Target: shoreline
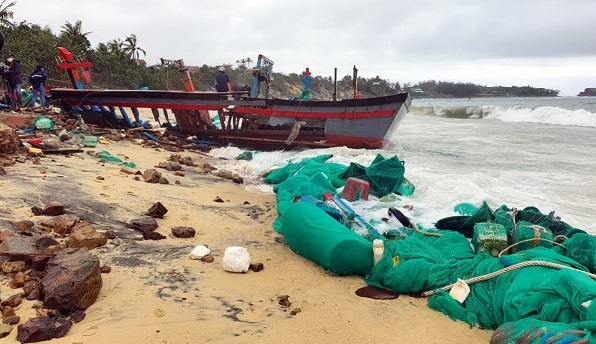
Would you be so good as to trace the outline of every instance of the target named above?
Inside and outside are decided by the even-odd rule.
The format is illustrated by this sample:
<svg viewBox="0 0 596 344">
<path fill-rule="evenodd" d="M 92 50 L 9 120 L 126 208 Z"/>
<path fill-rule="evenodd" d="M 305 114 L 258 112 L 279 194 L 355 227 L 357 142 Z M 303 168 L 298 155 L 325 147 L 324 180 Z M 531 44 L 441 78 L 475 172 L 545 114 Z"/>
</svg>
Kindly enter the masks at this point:
<svg viewBox="0 0 596 344">
<path fill-rule="evenodd" d="M 171 182 L 166 185 L 145 183 L 119 171 L 120 165 L 104 163 L 84 153 L 71 156 L 46 156 L 38 166 L 28 162 L 5 168 L 9 174 L 0 178 L 3 192 L 0 198 L 0 228 L 10 228 L 10 221 L 28 219 L 38 224 L 44 217 L 33 217 L 30 208 L 56 200 L 63 202 L 68 212 L 90 221 L 98 231 L 113 229 L 117 234 L 107 245 L 90 251 L 99 257 L 101 264 L 111 266 L 112 272 L 102 275 L 103 287 L 96 302 L 86 310 L 86 318 L 73 326 L 65 337 L 52 340 L 57 343 L 200 343 L 204 342 L 227 343 L 277 343 L 281 340 L 298 343 L 363 342 L 390 343 L 471 343 L 488 342 L 493 332 L 469 327 L 427 307 L 426 300 L 401 295 L 397 300 L 373 300 L 355 296 L 355 290 L 365 285 L 364 278 L 331 276 L 320 267 L 291 251 L 285 244 L 282 236 L 274 232 L 271 225 L 276 216 L 275 195 L 248 190 L 242 185 L 201 173 L 194 167 L 187 167 L 184 178 L 158 168 Z M 92 150 L 106 150 L 137 165 L 134 170 L 143 171 L 167 160 L 172 153 L 138 146 L 128 141 L 111 142 L 107 145 L 100 144 Z M 141 217 L 154 202 L 161 202 L 168 210 L 157 231 L 168 238 L 158 241 L 144 241 L 140 233 L 126 227 L 128 221 Z M 247 247 L 253 263 L 264 263 L 264 271 L 239 274 L 225 272 L 221 266 L 222 253 L 228 245 Z M 212 264 L 186 258 L 193 247 L 200 244 L 208 245 L 216 259 Z M 169 230 L 175 226 L 191 226 L 198 232 L 192 239 L 174 238 Z M 35 314 L 31 301 L 24 301 L 16 310 L 22 323 Z M 182 152 L 176 154 L 191 156 L 194 162 L 208 162 L 216 166 L 217 160 L 196 153 Z M 2 300 L 20 290 L 6 287 L 10 279 L 1 275 Z M 280 306 L 277 297 L 288 294 L 291 306 Z M 16 329 L 4 341 L 16 342 Z M 213 202 L 218 195 L 224 203 Z"/>
</svg>

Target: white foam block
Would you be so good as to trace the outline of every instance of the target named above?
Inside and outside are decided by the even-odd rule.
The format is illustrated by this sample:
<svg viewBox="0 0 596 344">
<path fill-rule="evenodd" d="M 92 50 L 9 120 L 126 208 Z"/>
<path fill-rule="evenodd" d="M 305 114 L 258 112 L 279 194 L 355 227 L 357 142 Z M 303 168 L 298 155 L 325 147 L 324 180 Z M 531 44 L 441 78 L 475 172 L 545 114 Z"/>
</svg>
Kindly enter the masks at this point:
<svg viewBox="0 0 596 344">
<path fill-rule="evenodd" d="M 211 253 L 210 249 L 203 245 L 199 245 L 193 249 L 189 255 L 189 258 L 195 260 L 199 260 Z"/>
<path fill-rule="evenodd" d="M 230 272 L 236 272 L 241 273 L 248 271 L 250 264 L 250 256 L 248 250 L 243 247 L 233 246 L 229 247 L 225 250 L 222 262 L 224 270 Z"/>
</svg>

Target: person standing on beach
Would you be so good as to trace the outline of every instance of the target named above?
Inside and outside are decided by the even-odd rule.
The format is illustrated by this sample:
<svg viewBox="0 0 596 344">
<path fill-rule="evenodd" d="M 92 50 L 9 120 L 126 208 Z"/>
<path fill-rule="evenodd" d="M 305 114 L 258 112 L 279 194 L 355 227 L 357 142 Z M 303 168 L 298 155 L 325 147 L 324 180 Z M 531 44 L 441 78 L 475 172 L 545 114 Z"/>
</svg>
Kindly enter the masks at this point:
<svg viewBox="0 0 596 344">
<path fill-rule="evenodd" d="M 216 74 L 215 79 L 215 87 L 217 92 L 232 92 L 231 87 L 230 80 L 228 76 L 225 72 L 225 68 L 223 66 L 219 68 L 219 72 Z"/>
<path fill-rule="evenodd" d="M 38 95 L 39 95 L 41 103 L 40 103 L 42 107 L 46 105 L 45 94 L 45 83 L 47 79 L 47 73 L 43 70 L 43 66 L 38 64 L 36 67 L 36 70 L 31 73 L 28 80 L 32 88 L 32 101 L 31 103 L 34 108 Z"/>
<path fill-rule="evenodd" d="M 9 54 L 6 59 L 6 62 L 9 67 L 9 71 L 7 73 L 7 79 L 9 87 L 9 91 L 12 96 L 16 93 L 16 105 L 20 106 L 22 105 L 21 92 L 22 81 L 21 72 L 21 66 L 20 61 L 14 59 L 13 54 Z"/>
</svg>

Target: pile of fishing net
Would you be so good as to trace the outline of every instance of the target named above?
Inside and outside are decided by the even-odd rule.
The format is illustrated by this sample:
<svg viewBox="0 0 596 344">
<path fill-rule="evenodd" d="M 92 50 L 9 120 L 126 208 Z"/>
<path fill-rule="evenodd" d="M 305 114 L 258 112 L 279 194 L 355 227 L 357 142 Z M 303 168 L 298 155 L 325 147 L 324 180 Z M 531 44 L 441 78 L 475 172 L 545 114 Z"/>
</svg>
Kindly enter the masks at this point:
<svg viewBox="0 0 596 344">
<path fill-rule="evenodd" d="M 400 235 L 389 238 L 378 233 L 355 214 L 351 215 L 353 222 L 346 221 L 345 214 L 330 205 L 328 195 L 336 196 L 336 190 L 342 187 L 350 175 L 370 181 L 371 192 L 379 197 L 396 191 L 404 179 L 403 163 L 396 157 L 386 159 L 379 155 L 369 167 L 347 166 L 325 162 L 332 156 L 326 155 L 290 164 L 269 174 L 265 181 L 275 185 L 279 216 L 273 227 L 283 235 L 289 247 L 295 252 L 339 275 L 362 275 L 368 284 L 403 294 L 429 296 L 429 306 L 455 319 L 495 331 L 491 343 L 579 343 L 596 341 L 596 304 L 592 304 L 596 293 L 596 238 L 562 221 L 553 214 L 542 214 L 535 206 L 519 210 L 505 206 L 492 210 L 486 202 L 479 206 L 459 207 L 460 215 L 439 220 L 434 228 L 396 228 Z M 504 231 L 503 244 L 509 246 L 514 241 L 514 246 L 491 251 L 478 249 L 487 245 L 487 233 L 496 233 L 495 228 Z M 460 302 L 448 293 L 458 280 L 464 280 L 470 291 Z M 373 267 L 372 242 L 375 238 L 385 241 L 382 259 Z M 359 235 L 354 230 L 355 224 L 365 229 L 365 235 Z M 485 229 L 474 237 L 477 228 Z"/>
</svg>

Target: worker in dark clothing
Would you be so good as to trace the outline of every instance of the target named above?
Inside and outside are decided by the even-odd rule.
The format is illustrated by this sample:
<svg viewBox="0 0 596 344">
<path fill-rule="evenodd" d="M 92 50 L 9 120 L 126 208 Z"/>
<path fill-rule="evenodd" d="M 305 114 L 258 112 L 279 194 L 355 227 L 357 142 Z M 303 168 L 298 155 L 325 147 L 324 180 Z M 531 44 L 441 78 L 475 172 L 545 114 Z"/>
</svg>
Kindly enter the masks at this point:
<svg viewBox="0 0 596 344">
<path fill-rule="evenodd" d="M 38 96 L 40 97 L 41 105 L 42 107 L 46 105 L 45 94 L 45 83 L 47 79 L 47 73 L 44 71 L 43 66 L 38 64 L 36 67 L 36 70 L 31 73 L 28 80 L 32 88 L 32 100 L 31 102 L 32 106 L 35 106 Z"/>
<path fill-rule="evenodd" d="M 216 74 L 215 79 L 215 87 L 217 92 L 231 92 L 231 89 L 230 80 L 228 76 L 225 72 L 225 68 L 223 66 L 219 68 L 219 72 Z"/>
<path fill-rule="evenodd" d="M 9 91 L 11 95 L 17 94 L 15 96 L 16 105 L 20 106 L 22 105 L 21 94 L 22 79 L 21 76 L 21 66 L 20 61 L 14 59 L 13 54 L 9 54 L 6 60 L 6 64 L 9 66 L 9 70 L 6 74 L 9 87 Z"/>
</svg>

